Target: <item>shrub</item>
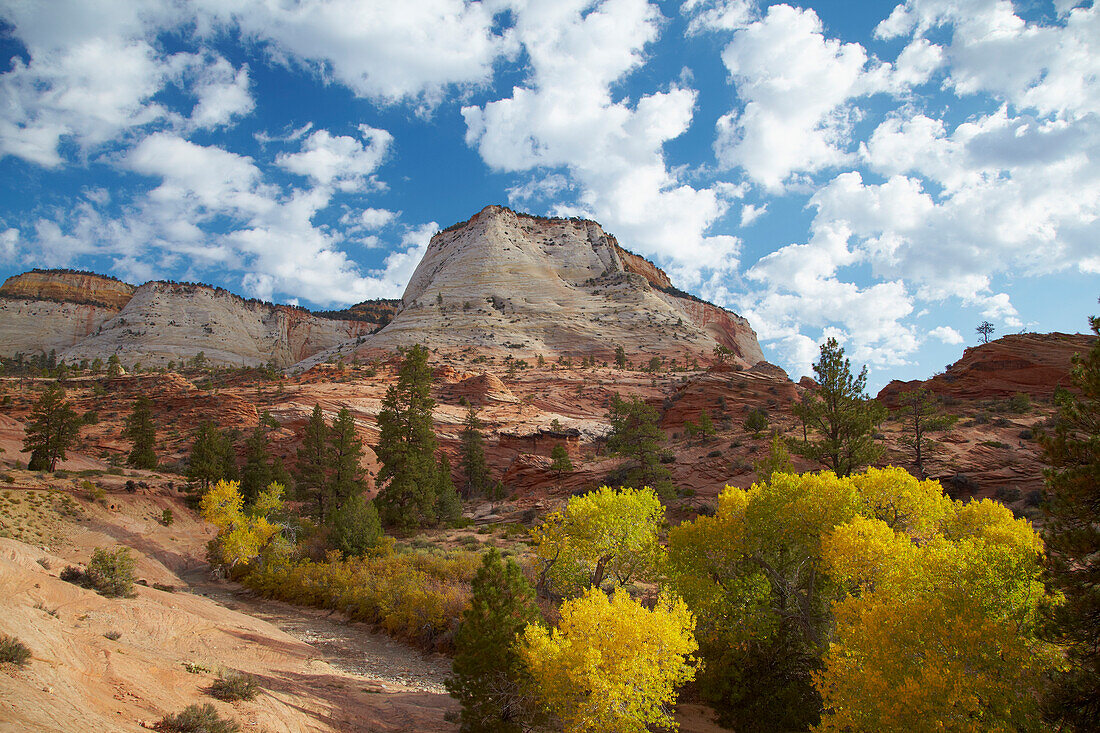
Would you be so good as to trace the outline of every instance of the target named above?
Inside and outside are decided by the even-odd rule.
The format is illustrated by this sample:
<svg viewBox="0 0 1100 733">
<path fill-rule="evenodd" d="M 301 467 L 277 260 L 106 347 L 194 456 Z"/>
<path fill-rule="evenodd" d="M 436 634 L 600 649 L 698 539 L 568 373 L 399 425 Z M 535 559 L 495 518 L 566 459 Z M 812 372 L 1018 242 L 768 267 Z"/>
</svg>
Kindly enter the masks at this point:
<svg viewBox="0 0 1100 733">
<path fill-rule="evenodd" d="M 154 729 L 168 733 L 235 733 L 240 730 L 238 724 L 234 721 L 221 718 L 212 704 L 208 703 L 202 705 L 194 704 L 190 705 L 177 714 L 165 716 L 154 725 Z"/>
<path fill-rule="evenodd" d="M 241 700 L 253 700 L 260 690 L 258 683 L 253 676 L 234 670 L 230 670 L 220 675 L 206 691 L 212 696 L 222 701 L 231 702 Z"/>
<path fill-rule="evenodd" d="M 767 429 L 768 425 L 768 417 L 766 411 L 760 408 L 756 408 L 751 411 L 745 420 L 743 426 L 746 431 L 758 434 Z"/>
<path fill-rule="evenodd" d="M 390 635 L 408 640 L 425 648 L 445 651 L 451 649 L 454 632 L 470 598 L 470 584 L 480 563 L 479 553 L 460 551 L 436 554 L 411 551 L 397 554 L 387 554 L 342 560 L 333 555 L 325 562 L 304 561 L 291 564 L 272 564 L 250 574 L 243 582 L 262 595 L 298 604 L 340 610 L 352 619 L 380 625 Z"/>
<path fill-rule="evenodd" d="M 95 548 L 84 575 L 84 583 L 106 597 L 117 597 L 128 596 L 132 592 L 135 562 L 127 547 L 118 547 L 113 553 L 103 548 Z"/>
<path fill-rule="evenodd" d="M 1026 412 L 1031 409 L 1031 403 L 1030 396 L 1026 393 L 1019 392 L 1013 395 L 1007 402 L 1007 407 L 1009 411 L 1019 413 Z"/>
<path fill-rule="evenodd" d="M 63 581 L 82 585 L 84 582 L 85 573 L 79 567 L 73 566 L 66 566 L 59 574 L 59 578 Z"/>
<path fill-rule="evenodd" d="M 159 522 L 166 527 L 172 525 L 174 521 L 174 516 L 172 508 L 164 508 Z"/>
<path fill-rule="evenodd" d="M 30 650 L 21 642 L 14 637 L 4 634 L 0 634 L 0 663 L 9 663 L 19 666 L 25 665 L 31 654 Z"/>
<path fill-rule="evenodd" d="M 112 641 L 117 641 L 122 636 L 121 632 L 116 630 L 112 630 L 104 633 L 104 637 Z"/>
</svg>

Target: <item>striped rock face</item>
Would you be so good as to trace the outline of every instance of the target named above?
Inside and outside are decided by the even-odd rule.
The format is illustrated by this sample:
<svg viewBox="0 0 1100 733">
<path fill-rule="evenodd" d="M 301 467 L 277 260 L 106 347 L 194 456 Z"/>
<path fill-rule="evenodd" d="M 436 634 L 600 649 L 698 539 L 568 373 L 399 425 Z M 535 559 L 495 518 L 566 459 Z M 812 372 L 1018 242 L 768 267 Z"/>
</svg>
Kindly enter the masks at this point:
<svg viewBox="0 0 1100 733">
<path fill-rule="evenodd" d="M 445 350 L 477 349 L 510 353 L 520 357 L 612 359 L 619 344 L 634 362 L 658 356 L 668 359 L 711 361 L 715 345 L 724 345 L 742 365 L 751 366 L 764 359 L 754 332 L 744 318 L 677 290 L 662 271 L 647 260 L 627 252 L 595 222 L 578 219 L 548 219 L 519 214 L 503 207 L 489 206 L 470 219 L 436 234 L 409 282 L 393 322 L 361 344 L 359 351 L 387 350 L 419 343 Z M 304 362 L 303 367 L 332 356 L 332 351 Z"/>
</svg>

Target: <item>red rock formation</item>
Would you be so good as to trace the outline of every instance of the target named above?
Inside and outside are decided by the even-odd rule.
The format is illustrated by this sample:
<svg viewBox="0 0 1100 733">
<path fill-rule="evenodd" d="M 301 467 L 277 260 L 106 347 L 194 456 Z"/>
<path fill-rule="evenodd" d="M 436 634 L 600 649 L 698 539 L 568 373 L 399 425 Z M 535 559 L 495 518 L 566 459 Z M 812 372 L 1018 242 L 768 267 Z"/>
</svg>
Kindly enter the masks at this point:
<svg viewBox="0 0 1100 733">
<path fill-rule="evenodd" d="M 966 349 L 961 359 L 929 380 L 892 381 L 879 392 L 878 399 L 890 407 L 895 407 L 900 393 L 922 386 L 940 395 L 961 400 L 972 400 L 1009 397 L 1020 392 L 1039 399 L 1049 399 L 1057 386 L 1069 387 L 1072 355 L 1087 351 L 1095 338 L 1087 335 L 1058 333 L 1044 334 L 1030 333 L 1006 336 L 988 343 Z"/>
<path fill-rule="evenodd" d="M 116 279 L 92 273 L 63 270 L 35 270 L 10 277 L 0 287 L 0 296 L 33 300 L 42 300 L 101 306 L 118 310 L 122 309 L 133 295 L 135 287 Z"/>
</svg>

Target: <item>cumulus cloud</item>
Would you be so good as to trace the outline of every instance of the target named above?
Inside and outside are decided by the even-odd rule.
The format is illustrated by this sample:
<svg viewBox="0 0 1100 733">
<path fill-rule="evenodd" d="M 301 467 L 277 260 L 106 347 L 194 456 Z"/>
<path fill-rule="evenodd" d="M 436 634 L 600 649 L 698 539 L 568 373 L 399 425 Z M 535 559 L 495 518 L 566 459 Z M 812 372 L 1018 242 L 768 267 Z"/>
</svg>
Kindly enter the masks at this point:
<svg viewBox="0 0 1100 733">
<path fill-rule="evenodd" d="M 853 110 L 847 101 L 873 90 L 868 84 L 867 53 L 858 43 L 842 43 L 824 36 L 821 21 L 813 10 L 775 4 L 763 18 L 737 31 L 722 53 L 722 59 L 744 107 L 719 118 L 714 152 L 722 166 L 742 168 L 749 177 L 771 190 L 779 190 L 794 173 L 813 173 L 849 161 L 847 146 Z"/>
<path fill-rule="evenodd" d="M 514 172 L 564 169 L 578 189 L 575 199 L 554 206 L 555 213 L 593 216 L 629 246 L 670 264 L 688 283 L 700 280 L 700 262 L 724 266 L 736 258 L 739 243 L 733 237 L 707 237 L 707 229 L 728 209 L 728 189 L 718 186 L 697 189 L 681 181 L 665 162 L 663 145 L 687 131 L 694 111 L 696 91 L 679 86 L 643 95 L 634 102 L 616 97 L 612 88 L 643 63 L 645 48 L 657 38 L 662 19 L 656 7 L 642 0 L 530 0 L 517 7 L 515 32 L 529 59 L 529 75 L 523 86 L 513 88 L 511 96 L 480 106 L 463 107 L 467 128 L 466 140 L 492 169 Z M 516 198 L 547 192 L 546 187 L 516 187 Z"/>
<path fill-rule="evenodd" d="M 383 0 L 311 0 L 295 3 L 257 2 L 253 0 L 194 0 L 203 20 L 213 26 L 238 27 L 245 35 L 269 45 L 272 58 L 305 64 L 324 76 L 340 82 L 358 95 L 388 102 L 416 99 L 435 102 L 450 85 L 480 85 L 490 81 L 495 61 L 516 51 L 510 31 L 497 29 L 497 13 L 505 8 L 499 3 L 467 2 L 463 0 L 403 0 L 400 4 Z"/>
<path fill-rule="evenodd" d="M 291 172 L 308 177 L 318 185 L 333 185 L 345 192 L 360 190 L 366 186 L 368 177 L 380 166 L 394 138 L 387 131 L 360 124 L 359 128 L 363 141 L 347 136 L 334 136 L 325 130 L 316 130 L 303 142 L 301 152 L 277 156 L 276 163 Z"/>
<path fill-rule="evenodd" d="M 964 343 L 964 339 L 956 329 L 948 326 L 940 326 L 929 330 L 928 336 L 938 340 L 945 344 L 952 345 L 956 345 Z"/>
<path fill-rule="evenodd" d="M 194 91 L 197 101 L 190 118 L 192 124 L 200 128 L 210 128 L 225 125 L 237 117 L 245 116 L 254 110 L 255 103 L 249 91 L 249 71 L 247 65 L 235 70 L 224 58 L 218 57 L 212 62 L 201 69 Z"/>
</svg>

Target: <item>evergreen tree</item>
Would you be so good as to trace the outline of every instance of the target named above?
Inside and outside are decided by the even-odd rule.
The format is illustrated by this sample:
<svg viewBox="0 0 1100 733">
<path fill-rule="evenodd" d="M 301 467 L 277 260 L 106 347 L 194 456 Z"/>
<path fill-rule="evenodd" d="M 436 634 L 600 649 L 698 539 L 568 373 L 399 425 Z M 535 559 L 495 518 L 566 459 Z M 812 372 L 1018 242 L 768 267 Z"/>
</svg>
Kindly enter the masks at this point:
<svg viewBox="0 0 1100 733">
<path fill-rule="evenodd" d="M 405 351 L 405 358 L 399 370 L 398 381 L 388 389 L 377 418 L 380 430 L 379 442 L 375 451 L 382 466 L 377 479 L 382 488 L 375 500 L 383 524 L 404 531 L 437 522 L 438 487 L 439 479 L 435 456 L 436 444 L 432 420 L 433 401 L 430 396 L 431 374 L 428 364 L 428 351 L 420 344 Z"/>
<path fill-rule="evenodd" d="M 550 466 L 550 470 L 554 471 L 558 479 L 559 483 L 563 474 L 575 470 L 571 461 L 565 444 L 558 443 L 552 448 L 551 455 L 552 462 Z"/>
<path fill-rule="evenodd" d="M 490 487 L 489 471 L 485 456 L 484 445 L 484 438 L 480 430 L 483 424 L 477 416 L 477 410 L 473 407 L 469 407 L 465 421 L 465 425 L 461 438 L 461 467 L 465 480 L 463 488 L 463 496 L 468 498 L 474 496 L 485 494 Z"/>
<path fill-rule="evenodd" d="M 461 517 L 462 505 L 451 476 L 451 466 L 448 456 L 440 451 L 436 472 L 436 505 L 435 510 L 437 523 L 443 525 L 452 525 Z M 499 492 L 489 491 L 491 499 Z"/>
<path fill-rule="evenodd" d="M 367 488 L 360 463 L 362 456 L 362 442 L 356 433 L 354 421 L 348 408 L 344 407 L 338 413 L 328 433 L 328 447 L 329 463 L 331 470 L 325 486 L 325 503 L 330 506 L 341 506 L 350 496 L 360 493 Z"/>
<path fill-rule="evenodd" d="M 122 375 L 122 368 L 118 354 L 113 354 L 108 358 L 107 367 L 107 376 L 111 378 L 115 378 Z"/>
<path fill-rule="evenodd" d="M 382 530 L 378 514 L 372 502 L 364 500 L 362 494 L 354 493 L 343 501 L 328 517 L 327 524 L 330 530 L 329 540 L 332 548 L 340 551 L 350 557 L 363 556 L 378 545 L 382 537 Z"/>
<path fill-rule="evenodd" d="M 242 496 L 247 504 L 253 503 L 258 495 L 274 481 L 272 461 L 269 450 L 269 439 L 268 434 L 263 425 L 257 425 L 245 442 L 245 462 L 241 472 L 241 480 L 240 491 Z"/>
<path fill-rule="evenodd" d="M 810 458 L 825 463 L 840 477 L 847 476 L 860 467 L 874 463 L 882 454 L 883 448 L 874 441 L 873 435 L 876 427 L 885 418 L 885 410 L 879 403 L 865 395 L 867 372 L 866 365 L 857 377 L 852 376 L 850 361 L 844 357 L 844 351 L 833 337 L 820 346 L 820 359 L 813 366 L 819 386 L 815 394 L 802 403 L 792 404 L 793 411 L 821 436 L 817 440 L 809 441 L 798 447 L 798 452 Z"/>
<path fill-rule="evenodd" d="M 531 688 L 526 667 L 516 650 L 516 640 L 527 626 L 540 618 L 532 589 L 519 568 L 510 558 L 503 562 L 497 550 L 493 547 L 484 555 L 482 564 L 472 583 L 472 598 L 455 638 L 455 652 L 451 676 L 446 682 L 449 693 L 462 704 L 461 731 L 465 733 L 519 733 L 530 730 L 536 707 L 528 692 Z"/>
<path fill-rule="evenodd" d="M 199 426 L 188 463 L 187 476 L 192 485 L 199 487 L 204 494 L 212 484 L 220 480 L 236 481 L 238 473 L 232 439 L 208 421 Z"/>
<path fill-rule="evenodd" d="M 948 429 L 957 419 L 952 416 L 940 414 L 938 396 L 926 389 L 921 387 L 915 390 L 903 392 L 898 396 L 901 407 L 899 414 L 903 422 L 904 431 L 898 440 L 913 452 L 915 468 L 918 476 L 925 477 L 924 460 L 939 446 L 928 434 Z"/>
<path fill-rule="evenodd" d="M 622 345 L 617 345 L 615 349 L 615 355 L 614 360 L 617 367 L 621 369 L 626 367 L 627 360 L 625 350 Z"/>
<path fill-rule="evenodd" d="M 768 455 L 760 461 L 753 463 L 753 469 L 756 474 L 758 482 L 769 482 L 774 473 L 786 473 L 791 474 L 795 472 L 789 452 L 783 439 L 777 434 L 773 434 Z"/>
<path fill-rule="evenodd" d="M 1047 713 L 1059 730 L 1088 731 L 1100 729 L 1100 340 L 1096 340 L 1088 354 L 1074 356 L 1073 383 L 1080 391 L 1080 397 L 1063 390 L 1058 397 L 1059 416 L 1054 432 L 1039 436 L 1049 465 L 1045 506 L 1049 519 L 1044 529 L 1050 585 L 1065 596 L 1065 604 L 1055 607 L 1051 626 L 1053 637 L 1067 648 L 1068 669 L 1056 676 L 1047 696 Z M 1089 319 L 1092 331 L 1100 337 L 1100 318 Z"/>
<path fill-rule="evenodd" d="M 157 467 L 157 457 L 155 452 L 156 438 L 156 430 L 152 415 L 152 404 L 150 399 L 143 395 L 135 400 L 132 413 L 127 422 L 124 435 L 132 442 L 132 447 L 127 459 L 128 464 L 139 468 L 151 470 Z"/>
<path fill-rule="evenodd" d="M 325 488 L 327 483 L 328 451 L 328 430 L 320 405 L 315 405 L 310 418 L 301 435 L 301 442 L 297 452 L 296 468 L 297 498 L 316 505 L 316 518 L 323 519 L 325 515 Z"/>
<path fill-rule="evenodd" d="M 65 459 L 67 450 L 76 440 L 79 434 L 80 419 L 69 404 L 65 402 L 65 390 L 61 385 L 55 383 L 47 387 L 29 415 L 25 430 L 24 451 L 32 454 L 27 468 L 36 471 L 55 471 L 57 462 Z"/>
<path fill-rule="evenodd" d="M 659 413 L 638 396 L 623 401 L 617 394 L 612 398 L 608 416 L 611 427 L 607 444 L 609 452 L 631 459 L 635 464 L 627 474 L 625 485 L 635 488 L 650 487 L 660 495 L 667 496 L 672 493 L 671 474 L 660 462 L 660 452 L 665 436 L 658 426 Z"/>
<path fill-rule="evenodd" d="M 988 343 L 990 336 L 995 332 L 995 327 L 990 321 L 984 321 L 976 328 L 976 332 L 982 337 L 982 343 Z"/>
</svg>

